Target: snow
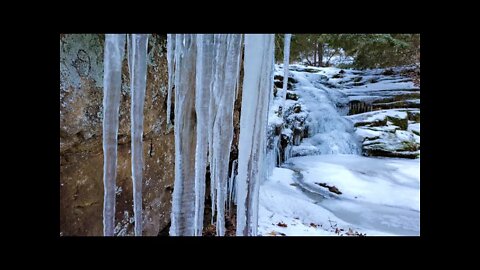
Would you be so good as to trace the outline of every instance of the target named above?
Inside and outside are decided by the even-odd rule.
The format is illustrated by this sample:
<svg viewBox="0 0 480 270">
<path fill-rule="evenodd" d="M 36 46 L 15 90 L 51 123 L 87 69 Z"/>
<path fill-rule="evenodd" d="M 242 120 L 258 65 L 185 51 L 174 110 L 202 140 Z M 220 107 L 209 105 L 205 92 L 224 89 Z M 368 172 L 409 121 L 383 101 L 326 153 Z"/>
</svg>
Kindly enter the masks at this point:
<svg viewBox="0 0 480 270">
<path fill-rule="evenodd" d="M 415 133 L 420 134 L 420 123 L 409 123 L 408 126 L 407 130 L 408 129 L 410 131 L 417 132 Z"/>
<path fill-rule="evenodd" d="M 353 87 L 348 90 L 345 90 L 345 92 L 362 91 L 386 91 L 397 90 L 412 89 L 416 89 L 413 82 L 411 81 L 407 82 L 403 82 L 400 80 L 390 80 L 388 81 L 380 81 L 376 83 L 368 84 L 366 85 Z"/>
<path fill-rule="evenodd" d="M 407 117 L 407 112 L 403 109 L 388 109 L 390 110 L 385 110 L 375 111 L 358 114 L 352 115 L 346 117 L 355 123 L 362 122 L 367 122 L 384 121 L 387 117 L 391 117 L 401 119 L 406 119 Z"/>
<path fill-rule="evenodd" d="M 105 34 L 105 41 L 104 64 L 104 76 L 103 83 L 104 87 L 103 106 L 103 141 L 104 163 L 103 173 L 104 193 L 103 224 L 103 230 L 104 236 L 114 236 L 115 207 L 115 191 L 116 179 L 117 157 L 117 137 L 119 121 L 119 109 L 121 93 L 121 89 L 122 61 L 124 57 L 125 49 L 125 34 Z"/>
<path fill-rule="evenodd" d="M 359 201 L 363 201 L 393 206 L 399 206 L 417 211 L 420 209 L 419 198 L 419 164 L 418 160 L 387 159 L 383 158 L 374 158 L 352 155 L 322 155 L 320 156 L 313 156 L 292 158 L 290 161 L 295 167 L 301 170 L 306 170 L 303 174 L 305 183 L 311 187 L 315 187 L 315 182 L 324 182 L 330 185 L 335 185 L 339 190 L 343 192 L 342 197 L 350 199 L 357 197 Z M 405 171 L 408 172 L 408 177 L 405 176 Z M 400 165 L 403 170 L 398 170 Z"/>
<path fill-rule="evenodd" d="M 369 235 L 419 235 L 420 186 L 419 165 L 419 160 L 384 158 L 372 158 L 353 155 L 321 155 L 291 158 L 286 166 L 293 169 L 281 168 L 276 168 L 270 178 L 260 188 L 260 205 L 259 232 L 263 235 L 268 235 L 273 231 L 284 233 L 288 236 L 309 235 L 335 235 L 331 222 L 346 231 L 350 228 L 355 231 Z M 325 183 L 336 186 L 343 194 L 337 195 L 314 183 Z M 285 228 L 278 226 L 278 221 L 287 224 Z M 317 226 L 310 226 L 311 222 Z"/>
<path fill-rule="evenodd" d="M 260 182 L 266 175 L 265 157 L 266 147 L 266 134 L 267 120 L 270 98 L 272 94 L 270 89 L 273 89 L 274 45 L 274 34 L 245 34 L 244 75 L 240 127 L 239 150 L 237 184 L 237 235 L 257 235 L 258 221 L 258 195 Z"/>
<path fill-rule="evenodd" d="M 135 227 L 135 236 L 142 236 L 142 193 L 143 161 L 143 131 L 144 109 L 147 69 L 147 56 L 148 34 L 133 34 L 128 38 L 131 38 L 129 55 L 130 59 L 130 84 L 132 96 L 131 103 L 131 128 L 132 170 L 133 192 Z"/>
<path fill-rule="evenodd" d="M 268 235 L 272 232 L 278 232 L 283 233 L 289 236 L 302 235 L 334 235 L 323 230 L 317 230 L 309 226 L 310 222 L 319 224 L 323 221 L 322 216 L 334 216 L 329 211 L 315 204 L 298 189 L 290 184 L 294 184 L 293 177 L 293 171 L 285 168 L 275 168 L 270 178 L 260 187 L 259 233 L 262 235 Z M 288 227 L 280 227 L 275 225 L 280 222 L 285 223 Z"/>
</svg>

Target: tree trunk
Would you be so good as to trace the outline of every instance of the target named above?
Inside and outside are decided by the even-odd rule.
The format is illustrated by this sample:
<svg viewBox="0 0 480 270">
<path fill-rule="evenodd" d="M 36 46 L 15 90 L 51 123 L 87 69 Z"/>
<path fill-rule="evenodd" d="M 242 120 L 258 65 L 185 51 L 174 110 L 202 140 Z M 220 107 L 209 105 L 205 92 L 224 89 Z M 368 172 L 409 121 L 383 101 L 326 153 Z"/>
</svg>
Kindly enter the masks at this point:
<svg viewBox="0 0 480 270">
<path fill-rule="evenodd" d="M 323 43 L 321 43 L 317 44 L 318 48 L 317 46 L 318 56 L 318 66 L 321 67 L 323 66 L 323 52 L 324 54 L 323 47 Z"/>
<path fill-rule="evenodd" d="M 314 60 L 313 65 L 316 66 L 317 66 L 317 50 L 315 47 L 314 52 Z M 318 45 L 317 43 L 316 46 Z"/>
</svg>

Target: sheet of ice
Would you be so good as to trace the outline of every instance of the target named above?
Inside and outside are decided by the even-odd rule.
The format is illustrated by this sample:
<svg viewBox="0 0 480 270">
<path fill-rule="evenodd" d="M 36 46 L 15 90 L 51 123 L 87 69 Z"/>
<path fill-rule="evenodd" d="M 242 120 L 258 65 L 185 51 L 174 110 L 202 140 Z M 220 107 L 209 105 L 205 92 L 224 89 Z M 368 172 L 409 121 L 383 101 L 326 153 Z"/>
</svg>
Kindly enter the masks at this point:
<svg viewBox="0 0 480 270">
<path fill-rule="evenodd" d="M 103 84 L 104 88 L 103 103 L 103 141 L 104 163 L 103 172 L 104 194 L 103 223 L 103 230 L 104 236 L 114 236 L 115 206 L 115 191 L 116 179 L 117 157 L 117 139 L 119 120 L 119 110 L 121 93 L 122 71 L 122 63 L 125 51 L 125 34 L 105 34 L 105 41 L 104 64 L 104 73 Z"/>
</svg>

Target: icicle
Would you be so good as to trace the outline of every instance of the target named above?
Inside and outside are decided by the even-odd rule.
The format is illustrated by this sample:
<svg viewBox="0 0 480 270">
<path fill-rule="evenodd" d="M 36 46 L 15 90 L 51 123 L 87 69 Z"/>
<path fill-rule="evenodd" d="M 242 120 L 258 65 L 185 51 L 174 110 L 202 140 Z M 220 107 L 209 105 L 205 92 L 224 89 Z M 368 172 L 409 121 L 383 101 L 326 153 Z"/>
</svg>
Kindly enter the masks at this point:
<svg viewBox="0 0 480 270">
<path fill-rule="evenodd" d="M 284 106 L 287 94 L 288 75 L 289 63 L 290 48 L 291 34 L 285 34 L 284 41 L 284 63 L 283 68 L 284 72 L 283 89 L 283 103 L 282 108 L 286 107 Z"/>
<path fill-rule="evenodd" d="M 201 236 L 203 229 L 204 206 L 205 200 L 205 177 L 207 161 L 208 141 L 208 133 L 205 127 L 209 124 L 209 109 L 210 93 L 213 83 L 213 68 L 215 52 L 213 34 L 201 34 L 197 36 L 196 81 L 195 106 L 196 110 L 197 124 L 196 152 L 195 157 L 195 225 L 194 232 L 196 236 Z"/>
<path fill-rule="evenodd" d="M 116 178 L 117 156 L 117 138 L 119 119 L 119 110 L 121 90 L 122 62 L 125 50 L 125 34 L 106 34 L 105 39 L 104 66 L 104 76 L 103 83 L 104 87 L 103 108 L 103 140 L 104 162 L 104 170 L 103 174 L 104 188 L 103 231 L 105 236 L 113 236 L 114 232 L 115 208 L 115 192 Z"/>
<path fill-rule="evenodd" d="M 216 186 L 215 181 L 216 179 L 213 174 L 216 172 L 215 165 L 212 160 L 213 154 L 213 146 L 214 144 L 213 133 L 215 118 L 218 108 L 218 102 L 216 101 L 218 98 L 217 94 L 214 90 L 215 82 L 218 78 L 219 75 L 217 73 L 219 69 L 218 65 L 222 62 L 221 61 L 218 47 L 220 42 L 218 38 L 222 35 L 214 35 L 214 39 L 215 55 L 213 62 L 214 67 L 212 85 L 210 89 L 209 111 L 208 126 L 207 125 L 208 133 L 208 161 L 210 168 L 210 187 L 211 209 L 211 224 L 214 224 L 214 218 L 216 211 Z M 216 84 L 218 85 L 218 81 Z"/>
<path fill-rule="evenodd" d="M 286 161 L 291 158 L 292 148 L 293 147 L 289 144 L 288 144 L 285 149 L 284 156 L 284 162 L 288 162 Z"/>
<path fill-rule="evenodd" d="M 212 182 L 215 186 L 216 210 L 217 223 L 216 224 L 217 236 L 223 236 L 225 232 L 225 208 L 227 193 L 228 169 L 231 144 L 233 137 L 233 110 L 235 99 L 235 92 L 238 74 L 238 55 L 241 39 L 241 35 L 237 34 L 231 34 L 225 35 L 215 35 L 215 40 L 217 47 L 217 61 L 215 67 L 215 79 L 213 87 L 213 94 L 209 97 L 214 100 L 217 110 L 209 117 L 214 119 L 213 125 L 211 161 L 211 176 Z"/>
<path fill-rule="evenodd" d="M 129 53 L 131 66 L 130 69 L 131 107 L 131 150 L 133 190 L 134 211 L 135 223 L 135 236 L 142 236 L 142 187 L 143 165 L 143 132 L 144 108 L 146 84 L 147 68 L 147 58 L 148 34 L 132 34 L 130 47 L 131 51 Z"/>
<path fill-rule="evenodd" d="M 175 141 L 175 177 L 173 197 L 171 219 L 170 235 L 181 235 L 190 236 L 194 235 L 195 223 L 195 155 L 196 132 L 195 109 L 195 84 L 196 48 L 195 35 L 187 34 L 177 34 L 175 38 L 175 113 L 175 123 L 174 127 Z"/>
<path fill-rule="evenodd" d="M 243 83 L 242 104 L 240 124 L 239 153 L 237 184 L 237 235 L 256 235 L 258 222 L 258 191 L 260 182 L 266 175 L 266 166 L 265 162 L 266 146 L 266 133 L 268 106 L 272 94 L 273 86 L 274 35 L 270 34 L 246 34 L 245 40 L 244 80 Z"/>
<path fill-rule="evenodd" d="M 174 55 L 175 49 L 175 35 L 173 34 L 167 34 L 167 54 L 168 80 L 167 101 L 167 129 L 171 122 L 171 102 L 172 88 L 174 87 L 175 61 Z"/>
</svg>

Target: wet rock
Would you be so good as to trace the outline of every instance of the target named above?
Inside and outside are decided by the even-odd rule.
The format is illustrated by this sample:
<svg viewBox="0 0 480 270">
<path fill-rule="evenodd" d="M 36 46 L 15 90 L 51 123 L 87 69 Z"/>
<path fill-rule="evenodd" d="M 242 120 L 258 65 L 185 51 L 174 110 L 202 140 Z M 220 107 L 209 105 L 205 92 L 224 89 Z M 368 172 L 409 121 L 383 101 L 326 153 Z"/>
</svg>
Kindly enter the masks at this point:
<svg viewBox="0 0 480 270">
<path fill-rule="evenodd" d="M 300 113 L 301 111 L 301 105 L 300 104 L 296 104 L 293 109 L 293 112 L 296 113 Z"/>
<path fill-rule="evenodd" d="M 392 122 L 393 125 L 400 127 L 400 129 L 405 130 L 407 130 L 408 126 L 408 119 L 406 118 L 401 118 L 397 117 L 387 116 L 386 120 Z"/>
<path fill-rule="evenodd" d="M 294 100 L 297 101 L 298 99 L 298 95 L 295 93 L 293 93 L 287 92 L 286 99 Z"/>
<path fill-rule="evenodd" d="M 390 75 L 394 75 L 394 73 L 393 69 L 387 69 L 383 71 L 382 75 L 388 76 Z"/>
<path fill-rule="evenodd" d="M 416 122 L 420 122 L 420 111 L 407 111 L 408 119 L 408 120 Z"/>
</svg>

